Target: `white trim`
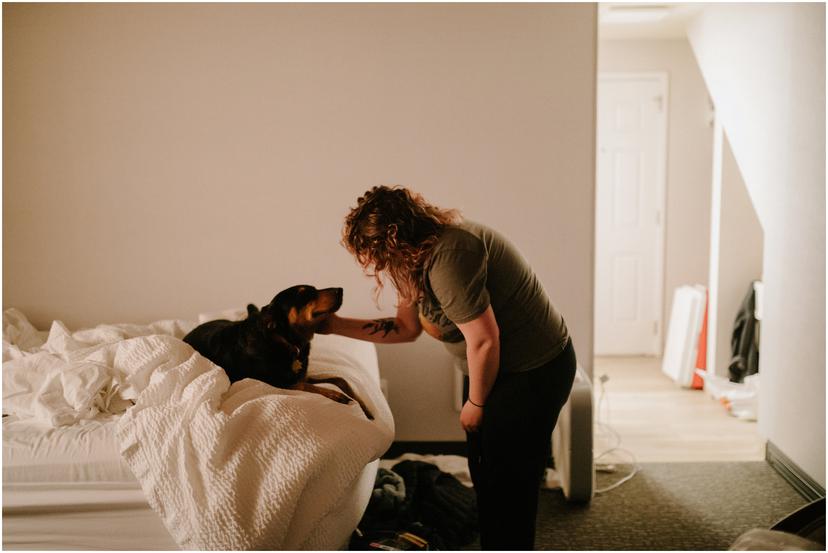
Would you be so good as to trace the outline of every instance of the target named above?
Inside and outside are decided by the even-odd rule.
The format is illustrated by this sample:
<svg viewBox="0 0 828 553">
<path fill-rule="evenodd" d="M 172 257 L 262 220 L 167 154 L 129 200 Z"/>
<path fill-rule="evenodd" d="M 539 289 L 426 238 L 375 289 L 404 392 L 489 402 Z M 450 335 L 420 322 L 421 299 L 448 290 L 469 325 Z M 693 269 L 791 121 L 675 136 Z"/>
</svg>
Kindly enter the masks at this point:
<svg viewBox="0 0 828 553">
<path fill-rule="evenodd" d="M 724 133 L 720 118 L 717 113 L 714 118 L 713 148 L 712 163 L 710 249 L 708 293 L 708 315 L 706 363 L 706 369 L 710 375 L 726 376 L 723 368 L 717 367 L 717 327 L 719 276 L 722 181 Z"/>
<path fill-rule="evenodd" d="M 669 120 L 670 108 L 669 85 L 669 74 L 665 72 L 600 72 L 598 76 L 599 87 L 601 81 L 650 81 L 660 83 L 664 101 L 664 106 L 661 133 L 661 138 L 664 150 L 663 155 L 659 156 L 656 205 L 661 215 L 660 220 L 660 231 L 656 237 L 656 286 L 653 291 L 655 295 L 655 309 L 658 319 L 658 330 L 655 336 L 656 343 L 654 349 L 656 356 L 662 356 L 663 352 L 665 325 L 664 308 L 666 228 L 667 224 L 666 199 L 667 177 L 667 164 L 669 149 Z"/>
</svg>

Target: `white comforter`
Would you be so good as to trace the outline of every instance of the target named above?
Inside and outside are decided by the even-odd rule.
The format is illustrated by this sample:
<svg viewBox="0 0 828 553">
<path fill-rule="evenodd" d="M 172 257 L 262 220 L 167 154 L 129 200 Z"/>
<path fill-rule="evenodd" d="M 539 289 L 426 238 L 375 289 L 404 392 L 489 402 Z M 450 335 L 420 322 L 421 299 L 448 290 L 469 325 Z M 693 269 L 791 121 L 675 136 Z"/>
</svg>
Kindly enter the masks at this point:
<svg viewBox="0 0 828 553">
<path fill-rule="evenodd" d="M 12 309 L 4 313 L 3 412 L 23 418 L 36 418 L 57 427 L 99 414 L 124 412 L 117 426 L 121 452 L 140 483 L 151 506 L 157 512 L 177 543 L 184 549 L 318 549 L 332 544 L 321 522 L 351 490 L 364 466 L 387 450 L 394 432 L 392 415 L 375 379 L 346 355 L 327 349 L 311 361 L 309 373 L 341 376 L 349 382 L 375 416 L 375 421 L 368 421 L 357 404 L 341 405 L 315 394 L 278 389 L 251 379 L 230 384 L 224 372 L 179 339 L 193 326 L 181 321 L 163 321 L 149 325 L 107 325 L 73 333 L 56 320 L 48 334 L 35 330 L 20 312 Z"/>
</svg>

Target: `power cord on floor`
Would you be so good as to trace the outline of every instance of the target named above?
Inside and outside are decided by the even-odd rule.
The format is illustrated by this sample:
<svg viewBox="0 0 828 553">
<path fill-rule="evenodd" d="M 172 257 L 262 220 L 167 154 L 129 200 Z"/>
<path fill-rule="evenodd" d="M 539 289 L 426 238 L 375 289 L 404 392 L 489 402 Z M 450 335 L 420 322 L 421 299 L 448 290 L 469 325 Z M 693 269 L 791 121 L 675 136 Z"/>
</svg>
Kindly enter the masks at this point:
<svg viewBox="0 0 828 553">
<path fill-rule="evenodd" d="M 610 379 L 606 374 L 599 376 L 601 390 L 598 405 L 596 426 L 607 433 L 614 438 L 614 443 L 607 449 L 594 458 L 597 472 L 613 473 L 617 469 L 614 463 L 598 463 L 600 459 L 613 452 L 623 452 L 630 456 L 633 468 L 631 472 L 616 482 L 606 487 L 594 490 L 596 494 L 607 492 L 620 486 L 634 477 L 641 469 L 634 454 L 626 448 L 620 447 L 622 442 L 620 435 L 614 430 L 610 424 L 610 418 L 609 401 L 606 397 L 604 383 Z M 606 405 L 606 422 L 602 422 L 602 405 Z"/>
</svg>

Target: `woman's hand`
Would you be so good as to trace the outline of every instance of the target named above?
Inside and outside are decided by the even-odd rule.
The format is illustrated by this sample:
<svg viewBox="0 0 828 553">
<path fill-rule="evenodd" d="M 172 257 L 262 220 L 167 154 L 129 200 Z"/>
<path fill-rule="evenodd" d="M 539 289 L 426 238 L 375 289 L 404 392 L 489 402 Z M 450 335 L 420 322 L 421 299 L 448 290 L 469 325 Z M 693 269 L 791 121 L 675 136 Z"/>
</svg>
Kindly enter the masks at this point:
<svg viewBox="0 0 828 553">
<path fill-rule="evenodd" d="M 500 348 L 499 331 L 492 307 L 488 306 L 484 313 L 474 320 L 457 325 L 463 334 L 466 342 L 466 349 L 469 371 L 469 398 L 477 403 L 476 405 L 467 400 L 461 411 L 460 421 L 463 428 L 468 432 L 479 431 L 483 416 L 483 408 L 479 405 L 484 405 L 497 377 L 500 357 Z"/>
<path fill-rule="evenodd" d="M 461 411 L 460 418 L 461 425 L 466 432 L 477 432 L 481 428 L 483 417 L 483 408 L 475 405 L 468 401 L 467 400 Z"/>
</svg>

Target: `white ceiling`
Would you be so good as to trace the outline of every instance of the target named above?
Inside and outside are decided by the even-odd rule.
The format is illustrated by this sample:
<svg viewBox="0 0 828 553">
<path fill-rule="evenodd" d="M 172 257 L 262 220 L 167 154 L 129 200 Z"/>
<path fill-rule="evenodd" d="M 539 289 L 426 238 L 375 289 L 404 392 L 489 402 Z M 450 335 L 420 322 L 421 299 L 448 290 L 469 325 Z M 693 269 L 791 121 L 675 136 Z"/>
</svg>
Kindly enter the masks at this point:
<svg viewBox="0 0 828 553">
<path fill-rule="evenodd" d="M 689 22 L 705 8 L 705 3 L 639 3 L 599 3 L 599 39 L 669 39 L 686 38 L 686 28 Z M 628 21 L 639 19 L 643 21 Z M 649 21 L 645 19 L 658 19 Z"/>
</svg>

